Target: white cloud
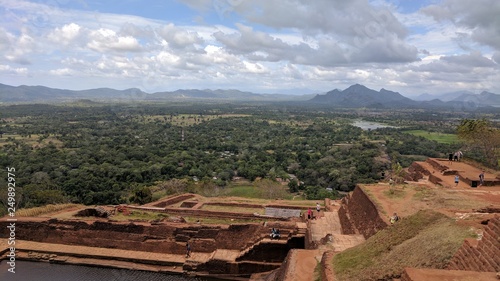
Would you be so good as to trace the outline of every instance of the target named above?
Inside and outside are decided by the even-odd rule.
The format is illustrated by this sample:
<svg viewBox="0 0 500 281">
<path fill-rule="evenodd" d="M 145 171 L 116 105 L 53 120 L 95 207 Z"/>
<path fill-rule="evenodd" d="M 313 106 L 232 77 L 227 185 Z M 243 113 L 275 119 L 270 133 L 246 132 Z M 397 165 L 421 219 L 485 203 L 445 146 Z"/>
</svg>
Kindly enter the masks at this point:
<svg viewBox="0 0 500 281">
<path fill-rule="evenodd" d="M 198 34 L 194 31 L 189 31 L 185 29 L 179 27 L 173 26 L 175 25 L 171 23 L 158 28 L 157 31 L 158 35 L 166 41 L 170 47 L 176 49 L 180 48 L 180 49 L 194 46 L 195 44 L 199 44 L 203 43 L 203 41 Z"/>
<path fill-rule="evenodd" d="M 77 38 L 80 33 L 81 28 L 78 24 L 72 23 L 68 24 L 67 24 L 60 28 L 57 28 L 51 32 L 50 32 L 48 36 L 50 40 L 51 40 L 58 44 L 69 45 L 73 40 Z"/>
<path fill-rule="evenodd" d="M 8 65 L 1 65 L 0 63 L 0 72 L 6 74 L 17 74 L 24 75 L 28 74 L 28 69 L 23 67 L 24 68 L 15 68 Z"/>
<path fill-rule="evenodd" d="M 61 69 L 50 70 L 49 73 L 56 76 L 71 76 L 74 72 L 74 71 L 68 68 L 59 68 Z"/>
<path fill-rule="evenodd" d="M 486 87 L 500 94 L 500 69 L 499 26 L 497 18 L 499 1 L 483 0 L 478 4 L 463 0 L 443 0 L 418 12 L 404 14 L 381 0 L 374 6 L 374 1 L 362 0 L 320 0 L 312 1 L 290 0 L 276 1 L 254 0 L 185 0 L 181 1 L 203 11 L 198 17 L 206 17 L 202 24 L 181 22 L 172 18 L 162 20 L 123 14 L 101 13 L 95 10 L 68 9 L 66 5 L 47 5 L 20 0 L 16 1 L 0 0 L 0 71 L 11 76 L 0 76 L 0 82 L 6 83 L 18 73 L 25 84 L 65 83 L 81 88 L 104 87 L 139 87 L 148 91 L 181 88 L 211 88 L 225 87 L 256 91 L 288 88 L 308 88 L 319 92 L 361 83 L 376 89 L 385 88 L 407 94 L 438 91 L 452 87 Z M 17 69 L 16 64 L 26 64 Z"/>
<path fill-rule="evenodd" d="M 104 53 L 108 51 L 129 52 L 136 52 L 141 51 L 141 47 L 137 39 L 131 36 L 118 36 L 115 31 L 108 29 L 101 28 L 101 29 L 94 31 L 89 32 L 89 41 L 87 44 L 88 47 L 93 50 Z"/>
<path fill-rule="evenodd" d="M 429 6 L 422 9 L 423 12 L 431 16 L 438 21 L 449 21 L 457 26 L 466 28 L 471 31 L 470 38 L 482 44 L 490 46 L 500 51 L 500 1 L 494 0 L 479 0 L 475 1 L 461 0 L 444 0 L 442 4 Z"/>
</svg>

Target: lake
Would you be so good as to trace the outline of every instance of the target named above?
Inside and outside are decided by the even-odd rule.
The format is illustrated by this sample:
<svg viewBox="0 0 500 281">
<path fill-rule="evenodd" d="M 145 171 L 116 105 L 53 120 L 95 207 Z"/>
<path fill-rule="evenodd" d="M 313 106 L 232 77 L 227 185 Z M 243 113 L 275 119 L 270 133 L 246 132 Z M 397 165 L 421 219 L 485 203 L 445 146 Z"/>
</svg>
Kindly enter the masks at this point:
<svg viewBox="0 0 500 281">
<path fill-rule="evenodd" d="M 15 273 L 8 272 L 9 267 L 5 260 L 0 262 L 0 280 L 5 281 L 200 281 L 217 280 L 213 279 L 194 278 L 180 275 L 171 275 L 162 273 L 138 271 L 122 269 L 114 269 L 93 267 L 70 265 L 53 264 L 45 262 L 16 261 Z"/>
<path fill-rule="evenodd" d="M 394 126 L 392 126 L 381 123 L 369 121 L 360 120 L 356 120 L 351 124 L 354 126 L 360 127 L 361 129 L 366 130 L 373 130 L 379 128 L 384 128 L 389 127 L 394 128 Z"/>
</svg>

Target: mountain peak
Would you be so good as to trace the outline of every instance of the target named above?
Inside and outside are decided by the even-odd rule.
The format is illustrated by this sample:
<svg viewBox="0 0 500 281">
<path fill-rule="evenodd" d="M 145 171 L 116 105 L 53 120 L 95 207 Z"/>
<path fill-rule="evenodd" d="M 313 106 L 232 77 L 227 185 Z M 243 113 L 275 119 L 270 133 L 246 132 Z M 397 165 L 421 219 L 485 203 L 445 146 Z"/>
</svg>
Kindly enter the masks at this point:
<svg viewBox="0 0 500 281">
<path fill-rule="evenodd" d="M 414 106 L 415 102 L 401 95 L 401 94 L 383 89 L 376 91 L 360 84 L 355 84 L 342 91 L 336 90 L 331 91 L 324 95 L 318 95 L 311 100 L 311 102 L 317 102 L 329 104 L 338 107 L 354 108 L 359 107 L 403 107 Z"/>
</svg>

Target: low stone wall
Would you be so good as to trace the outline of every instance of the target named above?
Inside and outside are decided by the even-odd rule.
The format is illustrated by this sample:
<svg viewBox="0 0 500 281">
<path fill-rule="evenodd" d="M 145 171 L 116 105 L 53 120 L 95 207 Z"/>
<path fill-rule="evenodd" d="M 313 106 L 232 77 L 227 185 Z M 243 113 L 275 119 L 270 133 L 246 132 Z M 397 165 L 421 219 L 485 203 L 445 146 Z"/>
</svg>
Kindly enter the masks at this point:
<svg viewBox="0 0 500 281">
<path fill-rule="evenodd" d="M 440 171 L 441 172 L 442 172 L 449 169 L 448 166 L 442 165 L 439 160 L 440 159 L 430 158 L 429 158 L 425 161 L 428 163 L 435 168 L 435 169 Z"/>
<path fill-rule="evenodd" d="M 350 225 L 367 239 L 373 235 L 378 231 L 387 227 L 387 223 L 380 217 L 377 207 L 375 205 L 360 186 L 357 186 L 347 199 L 343 200 L 343 204 L 346 208 L 346 214 L 340 214 L 344 212 L 339 210 L 339 217 L 342 216 L 341 221 L 342 228 L 346 227 L 346 230 L 343 229 L 343 233 L 347 234 L 349 225 L 345 218 L 347 216 Z"/>
<path fill-rule="evenodd" d="M 211 252 L 218 248 L 241 250 L 260 238 L 263 233 L 267 233 L 268 229 L 260 224 L 248 224 L 224 226 L 191 225 L 181 224 L 160 224 L 150 225 L 146 223 L 139 224 L 96 221 L 91 223 L 80 221 L 70 221 L 49 220 L 45 221 L 16 221 L 16 239 L 40 242 L 110 248 L 147 251 L 160 253 L 183 254 L 185 250 L 185 242 L 189 240 L 194 252 Z M 6 238 L 8 234 L 7 222 L 0 222 L 0 238 Z"/>
<path fill-rule="evenodd" d="M 405 269 L 399 281 L 441 281 L 445 280 L 462 281 L 478 280 L 479 281 L 494 281 L 499 280 L 495 277 L 495 273 L 464 271 L 449 270 L 429 269 L 405 268 Z"/>
<path fill-rule="evenodd" d="M 466 239 L 463 245 L 455 254 L 448 265 L 448 269 L 490 272 L 500 272 L 500 217 L 495 217 L 489 221 L 484 230 L 483 235 L 481 240 L 470 239 Z"/>
<path fill-rule="evenodd" d="M 435 176 L 431 174 L 430 176 L 429 174 L 429 181 L 433 183 L 438 185 L 442 185 L 442 182 L 440 178 Z"/>
<path fill-rule="evenodd" d="M 196 196 L 193 194 L 183 194 L 181 195 L 175 196 L 158 202 L 154 202 L 148 205 L 156 207 L 161 207 L 161 208 L 178 203 L 182 201 L 184 201 L 188 199 L 194 198 Z"/>
<path fill-rule="evenodd" d="M 324 281 L 335 281 L 334 274 L 334 270 L 332 264 L 332 260 L 334 255 L 334 251 L 326 251 L 325 253 L 324 251 L 320 264 L 321 262 L 321 280 Z"/>
<path fill-rule="evenodd" d="M 405 180 L 418 181 L 418 180 L 423 178 L 424 175 L 430 176 L 430 172 L 425 169 L 419 162 L 413 162 L 408 169 L 407 178 L 405 178 Z"/>
</svg>

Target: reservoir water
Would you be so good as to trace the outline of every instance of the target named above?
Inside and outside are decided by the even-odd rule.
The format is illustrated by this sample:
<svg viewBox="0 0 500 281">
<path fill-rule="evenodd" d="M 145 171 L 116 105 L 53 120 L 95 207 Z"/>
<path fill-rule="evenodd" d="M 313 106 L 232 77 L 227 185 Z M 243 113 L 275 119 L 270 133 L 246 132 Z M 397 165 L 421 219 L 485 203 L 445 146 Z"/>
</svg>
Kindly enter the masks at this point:
<svg viewBox="0 0 500 281">
<path fill-rule="evenodd" d="M 216 279 L 206 279 L 190 277 L 179 275 L 170 275 L 161 273 L 138 271 L 122 269 L 115 269 L 68 265 L 54 264 L 42 262 L 16 261 L 15 274 L 8 271 L 10 267 L 5 261 L 0 261 L 0 280 L 5 281 L 199 281 L 218 280 Z"/>
<path fill-rule="evenodd" d="M 356 120 L 351 124 L 354 126 L 360 127 L 361 129 L 366 130 L 373 130 L 379 128 L 394 127 L 392 126 L 376 122 L 367 121 L 361 120 Z"/>
</svg>

